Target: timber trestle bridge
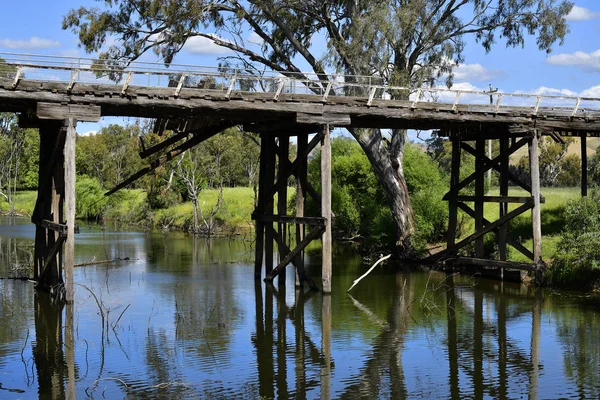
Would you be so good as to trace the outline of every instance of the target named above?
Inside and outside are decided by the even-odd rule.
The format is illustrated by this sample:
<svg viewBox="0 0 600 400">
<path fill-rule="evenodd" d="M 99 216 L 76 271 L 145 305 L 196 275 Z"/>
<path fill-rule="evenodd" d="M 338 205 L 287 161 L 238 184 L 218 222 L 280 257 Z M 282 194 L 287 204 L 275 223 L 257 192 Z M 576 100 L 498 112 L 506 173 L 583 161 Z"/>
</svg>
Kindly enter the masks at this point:
<svg viewBox="0 0 600 400">
<path fill-rule="evenodd" d="M 409 88 L 385 86 L 378 77 L 279 73 L 252 74 L 244 71 L 176 65 L 166 68 L 150 63 L 121 63 L 112 61 L 5 53 L 0 53 L 0 112 L 19 112 L 19 126 L 40 128 L 40 148 L 38 198 L 32 218 L 36 226 L 34 279 L 42 286 L 64 285 L 67 302 L 73 299 L 73 281 L 75 198 L 75 126 L 77 121 L 94 122 L 105 116 L 156 118 L 155 131 L 173 131 L 167 139 L 150 149 L 142 145 L 140 156 L 151 159 L 146 167 L 111 191 L 115 191 L 232 125 L 261 135 L 259 201 L 253 217 L 256 221 L 255 278 L 262 278 L 263 257 L 266 279 L 271 282 L 277 275 L 280 283 L 286 278 L 281 272 L 290 262 L 296 266 L 298 285 L 307 282 L 313 289 L 318 287 L 303 270 L 303 250 L 313 239 L 323 238 L 322 291 L 331 292 L 331 128 L 437 129 L 452 142 L 451 188 L 444 198 L 449 202 L 449 231 L 446 249 L 430 257 L 434 260 L 449 259 L 468 244 L 475 244 L 473 257 L 459 257 L 461 263 L 540 272 L 542 267 L 540 206 L 543 201 L 540 186 L 538 142 L 543 134 L 561 142 L 564 136 L 580 136 L 582 145 L 582 194 L 586 195 L 587 169 L 585 146 L 587 136 L 600 136 L 600 98 L 594 98 L 479 92 L 441 88 Z M 509 221 L 530 210 L 532 214 L 533 249 L 528 249 L 509 235 Z M 524 182 L 509 170 L 509 156 L 524 146 L 529 147 L 531 182 Z M 321 194 L 307 182 L 307 157 L 319 144 L 321 148 Z M 459 209 L 475 220 L 474 233 L 460 241 L 455 236 Z M 296 215 L 287 215 L 286 193 L 288 180 L 293 175 L 298 179 Z M 499 173 L 500 192 L 497 197 L 484 194 L 485 174 L 492 169 Z M 496 234 L 499 260 L 485 260 L 483 236 L 491 232 Z M 475 173 L 460 180 L 461 151 L 473 154 L 476 160 Z M 321 202 L 321 216 L 305 216 L 303 205 L 308 195 Z M 530 258 L 531 263 L 513 263 L 506 260 L 508 245 Z M 496 204 L 501 214 L 497 221 L 484 219 L 484 204 Z M 499 141 L 500 153 L 497 157 L 486 156 L 486 141 Z M 296 224 L 295 249 L 286 239 L 286 225 Z M 518 197 L 509 195 L 509 182 L 524 189 L 531 195 Z M 297 136 L 297 159 L 289 161 L 290 136 Z M 460 191 L 474 182 L 474 194 L 464 195 Z M 272 258 L 276 242 L 280 261 L 275 266 Z"/>
</svg>

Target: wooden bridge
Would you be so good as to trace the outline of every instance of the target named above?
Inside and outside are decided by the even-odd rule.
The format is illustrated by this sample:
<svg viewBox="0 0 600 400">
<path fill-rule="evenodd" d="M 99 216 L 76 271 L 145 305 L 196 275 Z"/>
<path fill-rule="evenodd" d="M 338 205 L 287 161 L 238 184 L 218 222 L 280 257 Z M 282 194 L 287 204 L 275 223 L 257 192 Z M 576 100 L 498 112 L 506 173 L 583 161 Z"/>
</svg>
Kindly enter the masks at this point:
<svg viewBox="0 0 600 400">
<path fill-rule="evenodd" d="M 75 211 L 75 126 L 77 121 L 97 121 L 104 116 L 122 116 L 155 118 L 157 131 L 172 130 L 173 134 L 155 147 L 141 149 L 142 158 L 155 156 L 148 166 L 113 190 L 117 190 L 226 128 L 237 125 L 261 135 L 259 203 L 253 215 L 257 231 L 255 277 L 260 278 L 264 255 L 266 280 L 273 280 L 291 262 L 296 266 L 300 285 L 305 280 L 312 288 L 317 287 L 303 269 L 303 250 L 312 239 L 323 237 L 323 292 L 331 292 L 331 168 L 330 131 L 331 127 L 360 128 L 438 129 L 452 141 L 451 187 L 445 199 L 449 201 L 450 215 L 447 249 L 431 258 L 438 259 L 451 257 L 468 244 L 475 242 L 475 257 L 460 259 L 465 264 L 490 264 L 484 259 L 483 234 L 496 232 L 500 260 L 493 263 L 496 267 L 538 271 L 542 268 L 540 204 L 543 200 L 540 190 L 538 140 L 544 134 L 560 141 L 563 136 L 581 136 L 583 150 L 587 137 L 600 135 L 600 99 L 592 98 L 480 92 L 439 88 L 408 88 L 383 85 L 378 77 L 333 75 L 323 76 L 268 73 L 256 76 L 241 70 L 223 70 L 195 66 L 171 65 L 168 69 L 149 63 L 122 63 L 100 60 L 0 53 L 5 62 L 0 64 L 0 112 L 18 112 L 20 126 L 40 128 L 40 172 L 37 201 L 32 220 L 37 226 L 35 248 L 35 279 L 43 286 L 65 285 L 67 300 L 72 298 L 73 239 Z M 508 221 L 532 209 L 533 250 L 529 250 L 509 236 Z M 531 184 L 523 182 L 509 171 L 509 156 L 525 145 L 530 148 Z M 319 145 L 322 150 L 322 193 L 317 193 L 307 181 L 307 155 Z M 459 209 L 475 219 L 475 233 L 457 242 L 455 234 Z M 286 191 L 288 178 L 295 175 L 299 183 L 296 216 L 286 215 Z M 484 195 L 484 176 L 490 168 L 500 173 L 500 196 Z M 473 154 L 476 159 L 476 171 L 464 180 L 459 179 L 461 150 Z M 532 259 L 532 264 L 514 264 L 506 261 L 508 244 Z M 322 206 L 320 217 L 304 216 L 304 199 L 312 195 Z M 496 221 L 486 221 L 483 210 L 486 203 L 499 204 L 500 218 Z M 499 140 L 501 154 L 493 159 L 485 154 L 485 140 Z M 288 224 L 297 225 L 296 247 L 291 249 L 285 234 Z M 292 163 L 289 159 L 289 136 L 297 136 L 298 156 Z M 524 188 L 531 195 L 526 197 L 509 196 L 509 182 Z M 586 155 L 582 150 L 582 190 L 585 195 Z M 475 182 L 475 195 L 461 195 L 460 190 Z M 273 243 L 278 245 L 279 263 L 273 266 Z M 277 193 L 279 198 L 275 214 L 273 197 Z M 509 212 L 510 203 L 521 204 Z M 313 228 L 305 235 L 305 225 Z"/>
</svg>

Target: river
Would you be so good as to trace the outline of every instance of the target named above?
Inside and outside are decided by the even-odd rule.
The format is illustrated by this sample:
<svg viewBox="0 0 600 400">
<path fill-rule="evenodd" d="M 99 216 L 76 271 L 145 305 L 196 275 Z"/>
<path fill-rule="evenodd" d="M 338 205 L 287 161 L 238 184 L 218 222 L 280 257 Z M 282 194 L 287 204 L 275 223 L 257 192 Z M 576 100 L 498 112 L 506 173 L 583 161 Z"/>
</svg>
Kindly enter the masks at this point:
<svg viewBox="0 0 600 400">
<path fill-rule="evenodd" d="M 600 398 L 600 310 L 583 295 L 537 290 L 522 285 L 433 272 L 397 272 L 385 267 L 375 270 L 347 295 L 351 282 L 366 270 L 357 256 L 340 245 L 334 251 L 333 295 L 295 290 L 292 269 L 288 268 L 286 287 L 268 287 L 253 280 L 252 245 L 242 240 L 192 238 L 183 234 L 104 232 L 83 227 L 76 237 L 76 263 L 122 258 L 130 260 L 75 268 L 76 296 L 72 306 L 52 306 L 45 294 L 35 292 L 32 282 L 0 279 L 0 399 L 79 397 L 84 398 L 251 398 L 399 398 Z M 2 218 L 0 222 L 0 274 L 10 276 L 9 261 L 29 259 L 34 229 L 27 221 Z M 319 254 L 307 254 L 307 271 L 319 282 Z"/>
</svg>

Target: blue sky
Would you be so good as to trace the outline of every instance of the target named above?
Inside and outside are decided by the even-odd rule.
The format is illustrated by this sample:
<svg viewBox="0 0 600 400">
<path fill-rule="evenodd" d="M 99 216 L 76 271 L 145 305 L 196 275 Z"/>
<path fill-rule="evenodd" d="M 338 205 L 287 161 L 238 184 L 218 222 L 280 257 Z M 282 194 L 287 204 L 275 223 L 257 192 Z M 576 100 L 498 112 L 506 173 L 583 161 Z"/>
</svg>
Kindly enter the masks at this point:
<svg viewBox="0 0 600 400">
<path fill-rule="evenodd" d="M 501 41 L 487 55 L 480 45 L 471 42 L 466 46 L 466 62 L 456 70 L 455 87 L 467 89 L 486 89 L 490 83 L 504 92 L 514 92 L 576 95 L 600 97 L 600 43 L 597 39 L 600 35 L 600 2 L 596 0 L 574 0 L 576 6 L 568 18 L 571 32 L 566 38 L 563 46 L 556 46 L 550 55 L 536 49 L 534 38 L 527 38 L 525 48 L 507 49 Z M 90 0 L 22 0 L 18 2 L 7 2 L 3 8 L 3 23 L 0 27 L 0 52 L 27 53 L 82 57 L 88 56 L 78 45 L 77 37 L 73 33 L 61 30 L 62 18 L 70 9 L 82 6 L 96 6 L 100 3 Z M 175 59 L 175 63 L 202 65 L 216 65 L 218 57 L 223 51 L 199 39 L 187 46 Z M 82 124 L 77 128 L 80 133 L 98 129 L 98 124 Z M 153 60 L 150 54 L 145 60 Z"/>
</svg>

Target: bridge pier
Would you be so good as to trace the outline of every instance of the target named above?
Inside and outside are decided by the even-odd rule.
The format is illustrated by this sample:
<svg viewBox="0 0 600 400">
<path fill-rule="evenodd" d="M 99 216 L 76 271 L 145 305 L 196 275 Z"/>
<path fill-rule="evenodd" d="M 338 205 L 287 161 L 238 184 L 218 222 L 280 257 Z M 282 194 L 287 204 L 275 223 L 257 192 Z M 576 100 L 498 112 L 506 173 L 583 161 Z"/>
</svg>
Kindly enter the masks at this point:
<svg viewBox="0 0 600 400">
<path fill-rule="evenodd" d="M 329 294 L 331 290 L 331 157 L 328 126 L 323 126 L 309 142 L 308 135 L 316 130 L 316 126 L 297 126 L 294 131 L 281 134 L 276 134 L 271 131 L 261 132 L 261 147 L 258 203 L 252 217 L 256 222 L 255 279 L 262 278 L 262 268 L 264 260 L 265 282 L 272 282 L 277 275 L 279 285 L 285 285 L 285 267 L 291 263 L 296 267 L 296 286 L 300 287 L 306 282 L 314 291 L 319 289 L 304 269 L 304 251 L 309 243 L 323 235 L 323 291 Z M 307 180 L 308 154 L 320 144 L 322 149 L 322 194 L 318 193 Z M 287 189 L 289 178 L 296 177 L 297 187 L 296 210 L 295 215 L 287 215 Z M 312 197 L 317 204 L 321 204 L 322 211 L 320 217 L 312 216 L 305 216 L 305 203 L 308 196 Z M 297 155 L 293 163 L 289 158 L 289 142 L 291 136 L 297 136 Z M 295 225 L 295 247 L 292 248 L 291 237 L 289 230 L 290 225 Z M 274 267 L 273 256 L 274 244 L 278 246 L 278 263 Z M 274 214 L 274 197 L 277 193 L 277 214 Z M 310 226 L 310 231 L 306 233 L 306 226 Z"/>
<path fill-rule="evenodd" d="M 502 279 L 506 268 L 525 270 L 534 272 L 538 280 L 543 266 L 541 254 L 541 205 L 544 201 L 540 188 L 539 157 L 538 142 L 540 133 L 536 129 L 524 130 L 513 129 L 510 127 L 488 128 L 453 128 L 442 131 L 441 135 L 448 137 L 452 144 L 450 190 L 443 198 L 449 203 L 449 220 L 447 242 L 447 249 L 430 257 L 434 260 L 453 258 L 460 264 L 497 267 Z M 509 234 L 509 221 L 530 210 L 532 214 L 532 227 L 533 249 L 529 250 Z M 528 146 L 530 158 L 531 183 L 523 181 L 509 170 L 509 157 L 524 146 Z M 474 220 L 474 233 L 457 242 L 457 231 L 459 210 Z M 494 169 L 499 175 L 499 196 L 485 195 L 485 174 Z M 489 233 L 496 234 L 497 260 L 490 260 L 485 248 L 484 236 Z M 460 176 L 461 165 L 464 161 L 463 154 L 474 156 L 475 171 L 461 181 Z M 531 263 L 515 263 L 507 261 L 508 245 L 529 258 Z M 485 217 L 486 204 L 499 204 L 499 218 L 492 222 Z M 499 155 L 493 157 L 485 154 L 485 140 L 498 141 Z M 509 195 L 509 182 L 527 191 L 531 195 L 525 197 Z M 474 185 L 473 194 L 462 194 Z M 470 251 L 464 248 L 473 243 L 474 249 Z M 462 250 L 463 255 L 456 254 Z"/>
<path fill-rule="evenodd" d="M 76 129 L 77 117 L 84 121 L 98 121 L 100 117 L 100 108 L 91 106 L 83 107 L 38 103 L 36 116 L 22 114 L 19 119 L 19 126 L 26 128 L 39 128 L 40 146 L 38 187 L 37 199 L 31 219 L 36 226 L 34 253 L 34 278 L 38 289 L 50 292 L 69 303 L 73 301 L 74 290 L 73 285 L 75 214 L 75 193 L 76 171 L 75 161 Z"/>
</svg>

